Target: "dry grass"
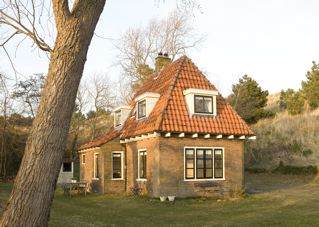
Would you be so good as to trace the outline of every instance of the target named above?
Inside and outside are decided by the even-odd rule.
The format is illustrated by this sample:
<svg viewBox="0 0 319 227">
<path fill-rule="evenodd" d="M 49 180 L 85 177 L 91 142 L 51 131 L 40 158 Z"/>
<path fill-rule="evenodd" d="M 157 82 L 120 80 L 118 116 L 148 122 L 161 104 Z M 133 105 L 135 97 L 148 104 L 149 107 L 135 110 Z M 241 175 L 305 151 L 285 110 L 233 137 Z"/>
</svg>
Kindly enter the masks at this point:
<svg viewBox="0 0 319 227">
<path fill-rule="evenodd" d="M 246 166 L 256 166 L 266 168 L 270 168 L 277 165 L 281 159 L 285 164 L 296 165 L 317 165 L 319 158 L 319 108 L 318 110 L 295 116 L 291 116 L 284 112 L 282 113 L 278 113 L 275 118 L 262 120 L 253 126 L 253 129 L 257 136 L 257 140 L 248 144 L 246 151 Z M 313 154 L 308 154 L 310 150 Z"/>
</svg>

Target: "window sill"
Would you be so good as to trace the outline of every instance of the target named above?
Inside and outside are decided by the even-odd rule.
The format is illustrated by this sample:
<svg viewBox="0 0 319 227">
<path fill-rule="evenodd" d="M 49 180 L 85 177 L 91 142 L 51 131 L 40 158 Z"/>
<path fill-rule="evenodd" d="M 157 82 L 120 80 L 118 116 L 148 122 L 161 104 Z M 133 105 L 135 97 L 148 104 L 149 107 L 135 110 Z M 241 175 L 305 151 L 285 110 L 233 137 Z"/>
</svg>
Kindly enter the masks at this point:
<svg viewBox="0 0 319 227">
<path fill-rule="evenodd" d="M 148 180 L 146 179 L 136 179 L 136 181 L 141 182 L 146 182 Z"/>
<path fill-rule="evenodd" d="M 196 181 L 223 181 L 226 179 L 224 178 L 212 178 L 210 179 L 184 179 L 184 181 L 191 181 L 189 182 Z"/>
<path fill-rule="evenodd" d="M 113 178 L 110 180 L 117 181 L 123 181 L 125 179 L 123 178 Z"/>
<path fill-rule="evenodd" d="M 207 116 L 213 117 L 217 116 L 213 113 L 195 113 L 197 112 L 193 113 L 192 112 L 192 116 Z"/>
<path fill-rule="evenodd" d="M 92 180 L 101 180 L 98 178 L 92 178 Z"/>
</svg>

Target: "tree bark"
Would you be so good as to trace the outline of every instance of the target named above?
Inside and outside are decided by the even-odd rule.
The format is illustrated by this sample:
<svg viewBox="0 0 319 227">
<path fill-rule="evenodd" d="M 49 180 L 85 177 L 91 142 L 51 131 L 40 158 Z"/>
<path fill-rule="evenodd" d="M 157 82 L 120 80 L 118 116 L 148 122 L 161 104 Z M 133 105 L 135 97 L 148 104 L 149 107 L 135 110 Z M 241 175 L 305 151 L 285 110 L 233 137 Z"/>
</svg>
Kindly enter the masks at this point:
<svg viewBox="0 0 319 227">
<path fill-rule="evenodd" d="M 105 5 L 105 0 L 97 0 L 93 1 L 85 0 L 81 0 L 75 1 L 72 12 L 68 11 L 66 0 L 53 0 L 53 6 L 57 30 L 57 35 L 54 48 L 51 54 L 48 74 L 43 91 L 37 115 L 33 123 L 27 143 L 24 156 L 18 173 L 16 177 L 13 189 L 5 211 L 1 221 L 1 226 L 47 226 L 58 175 L 61 167 L 63 155 L 66 145 L 66 140 L 69 129 L 77 91 L 82 74 L 89 46 L 97 23 Z"/>
</svg>

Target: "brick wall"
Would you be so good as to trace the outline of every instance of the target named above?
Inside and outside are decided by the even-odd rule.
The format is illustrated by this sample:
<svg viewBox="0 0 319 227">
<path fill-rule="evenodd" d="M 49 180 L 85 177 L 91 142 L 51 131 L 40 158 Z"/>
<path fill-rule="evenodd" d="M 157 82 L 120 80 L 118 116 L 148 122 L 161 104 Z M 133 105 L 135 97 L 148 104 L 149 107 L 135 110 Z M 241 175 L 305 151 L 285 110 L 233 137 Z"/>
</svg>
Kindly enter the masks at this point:
<svg viewBox="0 0 319 227">
<path fill-rule="evenodd" d="M 208 196 L 221 196 L 228 195 L 233 192 L 242 190 L 243 188 L 244 177 L 243 172 L 243 141 L 235 140 L 198 139 L 186 138 L 165 138 L 161 137 L 159 140 L 160 154 L 159 159 L 160 159 L 159 163 L 160 175 L 159 180 L 160 186 L 154 196 L 167 195 L 175 195 L 179 197 Z M 200 186 L 204 186 L 203 181 L 184 181 L 184 146 L 194 147 L 192 146 L 203 147 L 224 147 L 225 169 L 225 180 L 221 180 L 215 181 L 205 189 Z"/>
<path fill-rule="evenodd" d="M 131 187 L 137 186 L 143 189 L 141 193 L 151 196 L 158 193 L 157 191 L 159 187 L 159 167 L 158 163 L 159 157 L 159 138 L 158 137 L 154 138 L 150 138 L 140 141 L 131 142 L 126 144 L 127 160 L 127 190 L 129 193 Z M 147 181 L 137 181 L 138 175 L 138 150 L 146 148 L 147 154 Z"/>
<path fill-rule="evenodd" d="M 102 146 L 101 145 L 101 150 L 103 154 L 104 164 L 104 193 L 124 193 L 126 190 L 126 181 L 125 183 L 126 175 L 126 162 L 125 164 L 126 157 L 125 152 L 125 148 L 124 146 L 120 144 L 119 139 L 116 139 L 109 142 Z M 114 152 L 115 151 L 123 151 L 123 156 L 124 154 L 122 166 L 123 164 L 123 180 L 113 180 L 112 177 L 113 172 L 112 161 L 112 152 Z"/>
<path fill-rule="evenodd" d="M 103 155 L 102 157 L 100 148 L 93 148 L 80 153 L 80 180 L 89 182 L 90 187 L 90 191 L 99 192 L 103 192 L 104 184 L 103 180 L 104 176 L 104 167 L 103 162 L 104 164 Z M 94 153 L 99 153 L 99 158 L 98 162 L 99 172 L 100 174 L 99 179 L 93 179 L 94 159 Z M 83 165 L 83 153 L 85 156 L 85 162 Z"/>
</svg>

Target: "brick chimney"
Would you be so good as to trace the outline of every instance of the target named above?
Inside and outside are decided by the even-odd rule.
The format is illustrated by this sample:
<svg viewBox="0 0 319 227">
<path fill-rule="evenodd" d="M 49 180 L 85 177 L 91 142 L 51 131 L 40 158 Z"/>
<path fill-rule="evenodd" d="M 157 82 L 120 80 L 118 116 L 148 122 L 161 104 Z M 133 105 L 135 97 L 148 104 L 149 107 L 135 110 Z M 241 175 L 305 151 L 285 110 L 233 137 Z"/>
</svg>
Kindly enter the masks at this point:
<svg viewBox="0 0 319 227">
<path fill-rule="evenodd" d="M 164 53 L 164 54 L 161 52 L 159 52 L 158 55 L 155 60 L 155 72 L 159 72 L 170 63 L 171 63 L 171 59 L 169 58 L 168 53 Z"/>
</svg>

